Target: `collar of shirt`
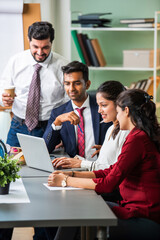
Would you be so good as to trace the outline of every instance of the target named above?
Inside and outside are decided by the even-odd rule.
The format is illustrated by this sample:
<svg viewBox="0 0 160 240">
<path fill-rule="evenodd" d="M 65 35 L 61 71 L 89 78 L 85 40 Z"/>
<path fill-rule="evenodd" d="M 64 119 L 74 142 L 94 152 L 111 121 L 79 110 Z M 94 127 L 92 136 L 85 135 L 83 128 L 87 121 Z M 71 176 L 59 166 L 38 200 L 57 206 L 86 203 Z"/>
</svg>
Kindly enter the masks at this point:
<svg viewBox="0 0 160 240">
<path fill-rule="evenodd" d="M 89 99 L 89 94 L 88 96 L 84 103 L 83 103 L 81 107 L 76 106 L 72 100 L 71 99 L 72 106 L 75 112 L 77 112 L 76 109 L 79 108 L 85 107 L 86 108 L 90 108 Z"/>
</svg>

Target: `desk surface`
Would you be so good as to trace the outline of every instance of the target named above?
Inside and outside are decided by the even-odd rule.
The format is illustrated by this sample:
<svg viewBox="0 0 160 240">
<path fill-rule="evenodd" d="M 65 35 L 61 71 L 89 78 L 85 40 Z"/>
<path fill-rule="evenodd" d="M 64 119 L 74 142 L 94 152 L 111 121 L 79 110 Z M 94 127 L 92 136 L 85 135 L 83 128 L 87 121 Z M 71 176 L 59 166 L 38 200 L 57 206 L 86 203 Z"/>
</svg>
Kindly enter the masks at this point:
<svg viewBox="0 0 160 240">
<path fill-rule="evenodd" d="M 48 182 L 46 177 L 40 178 L 24 178 L 23 182 L 27 191 L 30 203 L 13 204 L 0 204 L 0 227 L 6 228 L 11 227 L 28 227 L 63 226 L 112 226 L 117 224 L 117 218 L 112 212 L 102 198 L 96 194 L 93 190 L 69 190 L 51 191 L 42 184 Z"/>
<path fill-rule="evenodd" d="M 22 166 L 21 170 L 20 168 L 19 175 L 23 178 L 32 178 L 36 177 L 34 178 L 41 177 L 48 177 L 51 173 L 49 172 L 36 169 L 28 167 L 27 165 L 23 166 Z"/>
</svg>

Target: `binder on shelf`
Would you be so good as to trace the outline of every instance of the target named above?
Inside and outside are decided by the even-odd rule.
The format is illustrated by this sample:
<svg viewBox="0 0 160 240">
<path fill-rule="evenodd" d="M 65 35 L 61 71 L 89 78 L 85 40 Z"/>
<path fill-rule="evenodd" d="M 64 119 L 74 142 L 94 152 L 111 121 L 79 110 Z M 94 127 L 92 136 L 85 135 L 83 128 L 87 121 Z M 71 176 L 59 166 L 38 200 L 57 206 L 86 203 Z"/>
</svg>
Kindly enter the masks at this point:
<svg viewBox="0 0 160 240">
<path fill-rule="evenodd" d="M 99 67 L 101 65 L 99 63 L 96 55 L 91 42 L 91 39 L 86 39 L 86 43 L 88 47 L 89 53 L 90 51 L 91 62 L 92 60 L 91 64 L 96 67 Z"/>
<path fill-rule="evenodd" d="M 103 67 L 106 65 L 106 61 L 100 46 L 98 39 L 92 39 L 91 42 L 96 55 L 100 66 Z"/>
<path fill-rule="evenodd" d="M 77 37 L 82 51 L 85 61 L 88 66 L 92 65 L 91 64 L 88 54 L 87 49 L 85 43 L 85 39 L 83 38 L 83 34 L 79 33 L 77 33 Z"/>
<path fill-rule="evenodd" d="M 84 58 L 82 50 L 79 43 L 77 35 L 77 31 L 76 30 L 72 30 L 71 33 L 76 47 L 80 58 L 82 62 L 82 63 L 86 64 L 86 62 Z"/>
</svg>

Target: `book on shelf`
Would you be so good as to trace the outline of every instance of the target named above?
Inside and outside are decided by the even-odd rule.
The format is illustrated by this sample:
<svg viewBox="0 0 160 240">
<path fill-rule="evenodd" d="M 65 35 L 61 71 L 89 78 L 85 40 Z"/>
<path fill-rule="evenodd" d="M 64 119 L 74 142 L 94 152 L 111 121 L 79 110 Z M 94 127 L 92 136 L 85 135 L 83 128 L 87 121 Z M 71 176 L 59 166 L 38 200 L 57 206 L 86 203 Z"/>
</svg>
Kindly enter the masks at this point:
<svg viewBox="0 0 160 240">
<path fill-rule="evenodd" d="M 137 83 L 136 82 L 132 82 L 129 88 L 130 89 L 134 89 Z"/>
<path fill-rule="evenodd" d="M 92 65 L 93 67 L 93 63 L 89 48 L 88 47 L 87 41 L 88 37 L 88 35 L 86 34 L 82 34 L 82 37 L 85 48 L 89 61 L 90 65 L 88 66 Z"/>
<path fill-rule="evenodd" d="M 149 86 L 147 86 L 147 83 L 145 88 L 144 91 L 145 91 L 150 95 L 154 96 L 153 95 L 153 91 L 154 85 L 153 77 L 150 77 L 149 80 L 150 80 L 149 83 L 147 82 Z M 156 81 L 156 88 L 157 90 L 160 83 L 160 76 L 157 76 Z"/>
<path fill-rule="evenodd" d="M 130 23 L 132 24 L 128 24 L 128 27 L 133 28 L 151 28 L 155 27 L 155 24 L 153 23 L 134 23 L 136 24 Z M 157 23 L 157 27 L 160 27 L 160 23 Z"/>
<path fill-rule="evenodd" d="M 130 87 L 128 88 L 133 89 L 140 89 L 146 92 L 150 95 L 153 95 L 153 86 L 154 84 L 153 77 L 149 77 L 148 79 L 140 80 L 137 82 L 135 82 L 131 83 Z M 157 76 L 156 81 L 156 88 L 158 88 L 158 86 L 160 83 L 160 76 Z"/>
<path fill-rule="evenodd" d="M 140 80 L 137 82 L 135 82 L 131 83 L 130 87 L 129 88 L 131 89 L 136 88 L 134 89 L 139 89 L 144 90 L 146 84 L 148 80 L 149 79 L 143 79 L 145 80 Z"/>
<path fill-rule="evenodd" d="M 72 30 L 71 33 L 72 36 L 76 47 L 80 58 L 82 62 L 82 63 L 86 64 L 86 62 L 84 58 L 82 50 L 79 43 L 77 35 L 77 31 L 76 30 Z"/>
<path fill-rule="evenodd" d="M 150 77 L 147 81 L 146 85 L 145 86 L 144 91 L 148 93 L 149 95 L 149 90 L 151 87 L 152 84 L 153 86 L 153 79 L 150 79 Z M 153 91 L 152 94 L 150 95 L 153 95 Z"/>
<path fill-rule="evenodd" d="M 92 62 L 91 63 L 93 66 L 98 67 L 101 65 L 99 63 L 95 52 L 91 42 L 91 39 L 86 39 L 86 44 L 87 44 L 91 59 Z"/>
<path fill-rule="evenodd" d="M 144 86 L 147 81 L 147 79 L 143 80 L 140 80 L 136 82 L 132 82 L 129 88 L 131 89 L 135 88 L 133 89 L 139 89 L 144 90 Z"/>
<path fill-rule="evenodd" d="M 77 37 L 82 51 L 85 61 L 88 66 L 92 65 L 91 64 L 88 53 L 87 48 L 85 42 L 85 36 L 84 38 L 82 33 L 77 33 Z"/>
<path fill-rule="evenodd" d="M 142 83 L 140 87 L 141 90 L 144 90 L 148 80 L 146 79 L 141 81 L 143 82 Z"/>
<path fill-rule="evenodd" d="M 89 39 L 88 34 L 78 33 L 77 30 L 72 30 L 71 33 L 76 47 L 82 63 L 86 64 L 89 66 L 94 66 L 98 67 L 100 66 L 102 67 L 106 65 L 106 61 L 99 43 L 98 39 Z"/>
<path fill-rule="evenodd" d="M 154 23 L 154 18 L 131 18 L 127 19 L 122 19 L 121 18 L 120 23 L 124 24 L 137 23 Z"/>
<path fill-rule="evenodd" d="M 150 87 L 150 86 L 152 83 L 153 79 L 149 79 L 151 78 L 148 79 L 140 80 L 136 82 L 131 83 L 130 87 L 128 88 L 133 89 L 140 89 L 147 92 Z"/>
<path fill-rule="evenodd" d="M 138 81 L 134 88 L 137 89 L 141 89 L 141 87 L 143 80 L 139 80 L 141 81 Z"/>
<path fill-rule="evenodd" d="M 106 65 L 106 61 L 101 48 L 99 43 L 98 39 L 92 39 L 91 42 L 92 45 L 98 60 L 100 66 L 103 67 Z"/>
</svg>

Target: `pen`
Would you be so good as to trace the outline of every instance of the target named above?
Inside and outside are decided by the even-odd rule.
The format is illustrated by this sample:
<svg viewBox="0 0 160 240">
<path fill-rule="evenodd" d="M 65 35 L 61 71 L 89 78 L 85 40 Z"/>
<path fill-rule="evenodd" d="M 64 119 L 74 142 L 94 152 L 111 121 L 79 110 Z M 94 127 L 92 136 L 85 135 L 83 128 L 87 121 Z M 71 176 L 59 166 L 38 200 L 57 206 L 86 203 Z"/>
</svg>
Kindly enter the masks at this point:
<svg viewBox="0 0 160 240">
<path fill-rule="evenodd" d="M 79 124 L 78 125 L 78 126 L 82 134 L 83 134 L 83 132 Z"/>
</svg>

